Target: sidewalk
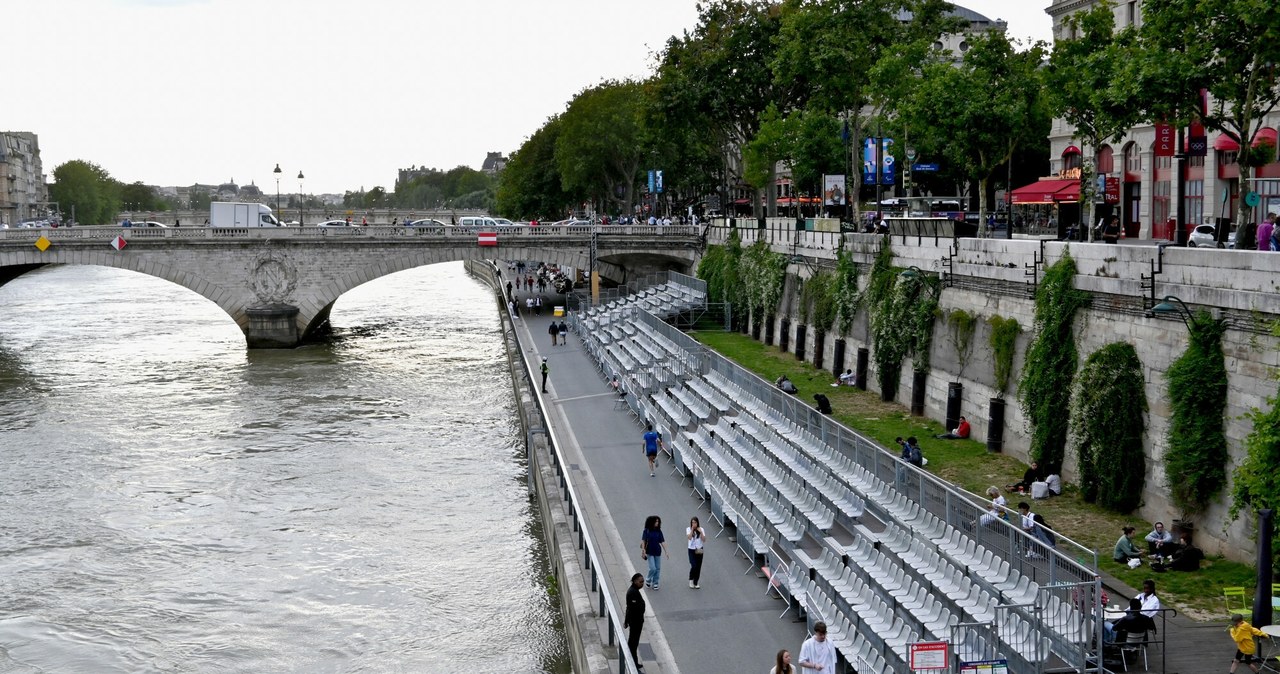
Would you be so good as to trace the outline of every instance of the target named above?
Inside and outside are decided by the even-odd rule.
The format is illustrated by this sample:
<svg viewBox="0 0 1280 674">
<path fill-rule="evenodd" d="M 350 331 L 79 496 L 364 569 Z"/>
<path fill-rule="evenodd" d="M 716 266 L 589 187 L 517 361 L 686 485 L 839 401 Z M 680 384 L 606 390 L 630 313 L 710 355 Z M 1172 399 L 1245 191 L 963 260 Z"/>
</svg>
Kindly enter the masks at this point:
<svg viewBox="0 0 1280 674">
<path fill-rule="evenodd" d="M 619 596 L 624 593 L 631 574 L 648 570 L 638 551 L 645 517 L 654 513 L 662 518 L 669 556 L 662 560 L 661 590 L 643 589 L 648 611 L 639 652 L 647 674 L 674 674 L 678 672 L 768 672 L 779 649 L 790 649 L 794 660 L 806 635 L 805 624 L 794 622 L 794 612 L 778 619 L 786 604 L 775 595 L 765 596 L 766 583 L 750 565 L 725 535 L 712 538 L 720 532 L 707 507 L 691 494 L 692 488 L 677 475 L 663 453 L 656 477 L 651 477 L 642 450 L 643 428 L 627 408 L 616 409 L 615 398 L 576 336 L 571 334 L 567 345 L 551 347 L 546 330 L 552 318 L 545 303 L 542 316 L 522 315 L 517 324 L 526 358 L 535 372 L 541 357 L 547 356 L 550 373 L 544 403 L 574 472 L 573 478 L 589 496 L 590 503 L 579 506 L 592 531 L 612 549 L 600 569 Z M 699 590 L 689 588 L 685 530 L 694 515 L 709 532 Z"/>
</svg>

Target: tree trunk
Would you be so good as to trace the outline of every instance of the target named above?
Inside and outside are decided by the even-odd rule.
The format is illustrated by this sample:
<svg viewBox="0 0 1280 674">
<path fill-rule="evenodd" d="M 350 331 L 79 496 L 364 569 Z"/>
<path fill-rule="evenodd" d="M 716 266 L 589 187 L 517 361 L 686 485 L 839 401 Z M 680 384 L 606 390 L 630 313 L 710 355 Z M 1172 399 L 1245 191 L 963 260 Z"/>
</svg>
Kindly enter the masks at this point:
<svg viewBox="0 0 1280 674">
<path fill-rule="evenodd" d="M 979 179 L 979 230 L 984 238 L 989 236 L 987 221 L 987 192 L 989 177 L 985 176 Z"/>
<path fill-rule="evenodd" d="M 1257 248 L 1256 239 L 1256 227 L 1251 216 L 1252 208 L 1245 203 L 1245 197 L 1251 190 L 1253 168 L 1242 163 L 1238 165 L 1240 186 L 1237 202 L 1236 225 L 1236 238 L 1235 249 L 1252 250 Z M 1246 134 L 1241 134 L 1242 138 L 1241 146 L 1248 141 L 1243 139 Z"/>
</svg>

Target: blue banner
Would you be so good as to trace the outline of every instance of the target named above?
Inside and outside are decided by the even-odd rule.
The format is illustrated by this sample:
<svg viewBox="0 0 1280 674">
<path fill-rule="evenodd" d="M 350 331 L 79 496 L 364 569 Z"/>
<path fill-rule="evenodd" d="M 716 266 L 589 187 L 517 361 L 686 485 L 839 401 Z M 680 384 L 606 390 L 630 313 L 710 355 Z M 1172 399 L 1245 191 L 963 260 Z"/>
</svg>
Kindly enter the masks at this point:
<svg viewBox="0 0 1280 674">
<path fill-rule="evenodd" d="M 863 185 L 875 185 L 879 177 L 879 184 L 888 185 L 895 185 L 895 159 L 891 152 L 894 141 L 890 138 L 879 139 L 869 138 L 864 140 Z M 880 152 L 876 152 L 879 145 Z"/>
<path fill-rule="evenodd" d="M 648 170 L 648 193 L 655 193 L 656 181 L 656 171 L 652 170 Z"/>
<path fill-rule="evenodd" d="M 654 171 L 655 175 L 655 184 L 656 188 L 654 191 L 657 193 L 661 193 L 664 191 L 663 180 L 663 171 L 661 170 Z"/>
</svg>

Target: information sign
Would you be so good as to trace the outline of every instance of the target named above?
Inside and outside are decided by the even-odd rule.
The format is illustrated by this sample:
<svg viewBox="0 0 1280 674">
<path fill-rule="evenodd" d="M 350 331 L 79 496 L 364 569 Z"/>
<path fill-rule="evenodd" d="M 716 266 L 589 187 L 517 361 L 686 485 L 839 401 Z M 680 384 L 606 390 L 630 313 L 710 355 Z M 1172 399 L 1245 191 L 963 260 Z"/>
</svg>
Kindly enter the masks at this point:
<svg viewBox="0 0 1280 674">
<path fill-rule="evenodd" d="M 1008 674 L 1008 669 L 1007 660 L 1001 659 L 995 660 L 988 660 L 969 662 L 962 662 L 958 671 L 961 674 Z"/>
<path fill-rule="evenodd" d="M 909 644 L 909 665 L 912 671 L 935 671 L 948 669 L 948 642 L 921 642 Z"/>
</svg>

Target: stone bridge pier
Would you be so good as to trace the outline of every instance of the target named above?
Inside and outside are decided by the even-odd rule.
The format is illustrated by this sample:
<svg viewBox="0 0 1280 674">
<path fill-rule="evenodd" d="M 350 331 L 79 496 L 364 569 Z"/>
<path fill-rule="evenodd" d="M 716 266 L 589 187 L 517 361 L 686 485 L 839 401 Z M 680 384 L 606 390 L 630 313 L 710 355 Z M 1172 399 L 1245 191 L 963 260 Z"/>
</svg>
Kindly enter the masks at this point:
<svg viewBox="0 0 1280 674">
<path fill-rule="evenodd" d="M 326 330 L 333 305 L 347 290 L 392 273 L 431 264 L 472 259 L 536 260 L 586 270 L 590 265 L 590 231 L 558 231 L 553 228 L 500 235 L 498 248 L 478 246 L 476 233 L 387 227 L 332 231 L 320 228 L 292 228 L 239 230 L 199 228 L 129 230 L 84 227 L 67 230 L 7 230 L 0 233 L 0 285 L 30 271 L 53 264 L 87 264 L 127 269 L 180 284 L 216 303 L 241 327 L 249 348 L 291 348 Z M 606 278 L 621 282 L 659 270 L 688 271 L 702 246 L 696 232 L 633 232 L 620 230 L 597 238 L 595 268 Z M 108 243 L 118 235 L 127 244 L 118 251 Z M 49 245 L 42 251 L 34 243 L 43 234 Z"/>
</svg>

